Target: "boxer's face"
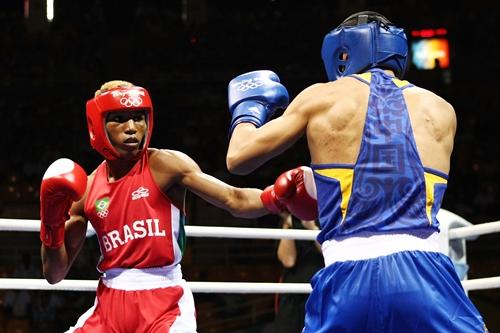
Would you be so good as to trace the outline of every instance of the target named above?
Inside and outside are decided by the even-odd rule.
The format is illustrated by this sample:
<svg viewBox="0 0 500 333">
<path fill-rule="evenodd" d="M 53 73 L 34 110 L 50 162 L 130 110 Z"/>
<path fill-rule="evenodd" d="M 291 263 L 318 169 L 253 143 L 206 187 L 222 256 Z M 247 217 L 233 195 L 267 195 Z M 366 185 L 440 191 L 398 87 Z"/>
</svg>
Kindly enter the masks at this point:
<svg viewBox="0 0 500 333">
<path fill-rule="evenodd" d="M 108 137 L 111 143 L 124 159 L 133 159 L 138 155 L 142 147 L 143 140 L 147 132 L 146 111 L 129 111 L 121 111 L 111 112 L 106 115 L 105 125 Z"/>
</svg>

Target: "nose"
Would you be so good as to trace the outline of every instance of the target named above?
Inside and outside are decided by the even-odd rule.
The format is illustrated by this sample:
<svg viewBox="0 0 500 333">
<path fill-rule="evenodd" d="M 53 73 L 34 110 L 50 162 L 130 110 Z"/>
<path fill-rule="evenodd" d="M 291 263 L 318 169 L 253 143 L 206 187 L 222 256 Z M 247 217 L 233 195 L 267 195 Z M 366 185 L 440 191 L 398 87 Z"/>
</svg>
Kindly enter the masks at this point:
<svg viewBox="0 0 500 333">
<path fill-rule="evenodd" d="M 135 133 L 137 131 L 136 126 L 136 125 L 133 119 L 129 119 L 126 123 L 126 127 L 125 132 L 128 134 Z"/>
</svg>

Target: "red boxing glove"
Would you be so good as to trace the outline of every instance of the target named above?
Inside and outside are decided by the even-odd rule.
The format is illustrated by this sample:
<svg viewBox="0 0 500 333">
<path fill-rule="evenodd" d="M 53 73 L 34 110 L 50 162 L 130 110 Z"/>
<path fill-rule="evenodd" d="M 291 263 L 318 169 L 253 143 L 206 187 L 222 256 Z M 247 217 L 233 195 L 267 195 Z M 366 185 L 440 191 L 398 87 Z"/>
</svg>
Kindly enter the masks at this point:
<svg viewBox="0 0 500 333">
<path fill-rule="evenodd" d="M 284 211 L 286 210 L 286 206 L 283 204 L 278 200 L 274 191 L 274 185 L 269 185 L 271 186 L 266 187 L 263 192 L 262 192 L 260 197 L 263 204 L 266 209 L 270 212 L 275 214 L 279 214 Z"/>
<path fill-rule="evenodd" d="M 41 241 L 46 247 L 53 248 L 58 248 L 62 246 L 64 242 L 64 233 L 65 223 L 69 216 L 69 212 L 72 202 L 80 200 L 85 193 L 87 182 L 87 176 L 83 168 L 74 162 L 64 157 L 53 162 L 46 171 L 41 182 L 40 195 L 40 215 L 41 219 L 40 236 Z"/>
<path fill-rule="evenodd" d="M 279 213 L 283 211 L 285 207 L 293 215 L 302 220 L 313 220 L 317 219 L 318 215 L 316 196 L 316 189 L 313 174 L 311 169 L 307 167 L 299 167 L 288 171 L 280 175 L 270 190 L 266 189 L 261 195 L 261 199 L 268 210 L 274 213 Z M 274 206 L 278 209 L 273 209 Z"/>
</svg>

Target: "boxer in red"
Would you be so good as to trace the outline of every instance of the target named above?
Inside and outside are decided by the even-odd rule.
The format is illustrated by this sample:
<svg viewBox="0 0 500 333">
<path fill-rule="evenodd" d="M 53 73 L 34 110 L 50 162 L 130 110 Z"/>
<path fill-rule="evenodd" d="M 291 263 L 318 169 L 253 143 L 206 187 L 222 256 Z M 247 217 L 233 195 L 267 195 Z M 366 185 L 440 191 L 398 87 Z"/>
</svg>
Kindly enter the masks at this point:
<svg viewBox="0 0 500 333">
<path fill-rule="evenodd" d="M 86 312 L 68 332 L 84 333 L 117 332 L 196 332 L 195 310 L 192 294 L 182 277 L 180 265 L 185 242 L 184 223 L 184 203 L 186 191 L 190 190 L 212 204 L 240 217 L 255 218 L 268 213 L 264 206 L 273 207 L 287 204 L 276 201 L 272 186 L 263 195 L 260 189 L 232 187 L 202 172 L 197 164 L 188 156 L 178 151 L 149 148 L 153 125 L 153 105 L 147 90 L 124 81 L 111 81 L 103 85 L 87 103 L 86 111 L 91 144 L 105 159 L 89 177 L 78 164 L 68 159 L 60 159 L 51 164 L 44 175 L 41 186 L 41 229 L 43 274 L 49 283 L 56 283 L 64 279 L 84 242 L 88 220 L 96 231 L 102 255 L 97 268 L 102 273 L 94 306 Z"/>
</svg>

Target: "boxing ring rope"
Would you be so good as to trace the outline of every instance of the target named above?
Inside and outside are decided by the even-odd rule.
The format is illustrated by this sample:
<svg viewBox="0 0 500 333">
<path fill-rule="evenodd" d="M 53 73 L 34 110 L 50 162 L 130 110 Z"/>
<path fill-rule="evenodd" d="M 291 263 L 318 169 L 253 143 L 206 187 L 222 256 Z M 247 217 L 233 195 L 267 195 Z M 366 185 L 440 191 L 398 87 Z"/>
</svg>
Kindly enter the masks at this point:
<svg viewBox="0 0 500 333">
<path fill-rule="evenodd" d="M 288 293 L 303 294 L 310 293 L 311 289 L 310 285 L 306 283 L 264 283 L 234 282 L 186 282 L 194 293 L 248 293 L 257 294 L 280 293 Z M 56 284 L 52 285 L 43 279 L 0 278 L 0 290 L 4 289 L 19 290 L 45 290 L 68 291 L 89 291 L 94 292 L 98 285 L 98 281 L 90 280 L 64 280 Z"/>
<path fill-rule="evenodd" d="M 251 239 L 284 239 L 307 240 L 314 240 L 319 232 L 320 231 L 306 230 L 296 230 L 292 229 L 286 230 L 282 229 L 260 228 L 223 227 L 201 226 L 185 226 L 186 235 L 190 237 L 226 238 Z M 0 219 L 0 231 L 40 232 L 40 220 L 5 219 Z"/>
<path fill-rule="evenodd" d="M 221 227 L 199 226 L 185 226 L 186 236 L 193 237 L 230 238 L 249 239 L 281 239 L 314 240 L 319 231 L 305 230 L 257 228 Z M 261 283 L 239 282 L 187 282 L 193 292 L 198 293 L 303 293 L 310 293 L 312 287 L 307 283 Z M 97 287 L 97 281 L 87 280 L 64 280 L 51 286 L 45 279 L 28 279 L 0 278 L 0 289 L 54 290 L 63 291 L 95 291 Z M 466 238 L 470 240 L 480 235 L 496 232 L 500 232 L 500 221 L 461 227 L 448 230 L 448 239 Z M 40 232 L 40 220 L 0 219 L 0 231 Z M 481 278 L 461 281 L 463 286 L 467 291 L 500 288 L 500 276 L 498 277 Z"/>
<path fill-rule="evenodd" d="M 500 220 L 495 222 L 491 222 L 473 225 L 473 226 L 462 227 L 449 230 L 449 239 L 467 238 L 465 239 L 472 237 L 491 233 L 500 232 Z"/>
<path fill-rule="evenodd" d="M 201 226 L 185 226 L 186 235 L 190 237 L 228 238 L 251 239 L 284 239 L 307 240 L 314 240 L 320 231 L 304 230 L 259 228 L 223 227 Z M 469 238 L 491 233 L 500 232 L 500 220 L 493 222 L 489 222 L 466 227 L 455 228 L 449 231 L 449 239 Z M 40 229 L 40 220 L 5 219 L 0 219 L 0 231 L 38 232 Z"/>
<path fill-rule="evenodd" d="M 237 293 L 266 294 L 270 293 L 287 294 L 308 294 L 312 290 L 310 284 L 306 283 L 288 283 L 232 282 L 193 282 L 187 281 L 188 285 L 194 293 Z M 52 285 L 43 279 L 0 278 L 0 290 L 42 290 L 65 291 L 88 291 L 93 292 L 97 289 L 98 281 L 90 280 L 64 280 L 56 284 Z M 475 290 L 480 290 L 500 288 L 500 277 L 489 277 L 462 281 L 463 288 L 468 291 Z"/>
</svg>

